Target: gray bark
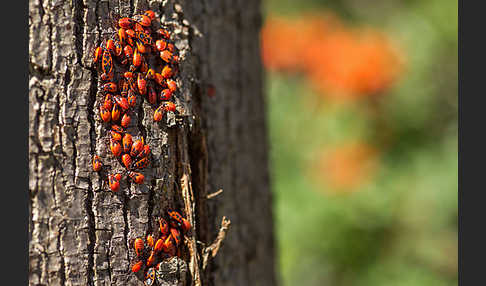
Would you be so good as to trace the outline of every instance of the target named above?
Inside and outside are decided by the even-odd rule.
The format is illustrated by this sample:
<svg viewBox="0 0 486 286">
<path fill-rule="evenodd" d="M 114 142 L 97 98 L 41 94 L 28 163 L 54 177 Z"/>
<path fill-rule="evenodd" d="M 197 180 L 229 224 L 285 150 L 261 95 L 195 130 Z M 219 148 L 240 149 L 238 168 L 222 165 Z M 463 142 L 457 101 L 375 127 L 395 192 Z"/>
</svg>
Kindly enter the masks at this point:
<svg viewBox="0 0 486 286">
<path fill-rule="evenodd" d="M 174 1 L 159 1 L 31 0 L 29 4 L 29 173 L 30 212 L 29 231 L 29 285 L 142 285 L 140 278 L 130 272 L 130 261 L 136 256 L 128 240 L 152 232 L 157 226 L 153 220 L 168 207 L 184 210 L 194 227 L 186 240 L 182 260 L 174 259 L 165 263 L 167 271 L 166 285 L 270 285 L 275 285 L 273 228 L 268 168 L 266 126 L 262 82 L 263 73 L 259 53 L 259 31 L 261 26 L 260 1 L 246 1 L 177 1 L 182 9 L 175 8 Z M 91 64 L 92 50 L 115 29 L 109 14 L 110 10 L 126 17 L 150 8 L 177 25 L 179 38 L 177 46 L 188 54 L 181 64 L 178 83 L 182 91 L 176 103 L 178 115 L 171 114 L 161 125 L 152 121 L 153 109 L 139 98 L 129 131 L 133 135 L 144 135 L 152 150 L 152 164 L 144 170 L 145 184 L 135 185 L 123 179 L 119 193 L 109 191 L 106 180 L 91 169 L 92 154 L 98 154 L 106 167 L 120 171 L 124 169 L 112 156 L 107 145 L 108 132 L 99 119 L 98 107 L 102 99 L 98 74 Z M 232 221 L 217 254 L 203 270 L 204 248 L 216 239 L 223 215 Z M 215 96 L 207 96 L 210 84 L 215 87 Z M 223 193 L 211 198 L 206 196 L 222 188 Z"/>
</svg>

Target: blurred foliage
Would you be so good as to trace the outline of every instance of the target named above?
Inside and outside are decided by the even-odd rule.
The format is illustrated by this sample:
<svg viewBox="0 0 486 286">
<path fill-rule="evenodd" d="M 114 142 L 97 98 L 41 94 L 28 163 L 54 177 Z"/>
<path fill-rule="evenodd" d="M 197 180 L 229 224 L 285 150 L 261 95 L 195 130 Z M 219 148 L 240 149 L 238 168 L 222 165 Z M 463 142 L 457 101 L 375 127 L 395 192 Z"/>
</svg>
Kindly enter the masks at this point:
<svg viewBox="0 0 486 286">
<path fill-rule="evenodd" d="M 313 62 L 307 58 L 305 68 L 276 68 L 265 61 L 268 71 L 266 84 L 271 146 L 272 178 L 274 197 L 280 275 L 283 285 L 387 285 L 458 285 L 457 265 L 457 138 L 457 1 L 445 0 L 313 1 L 265 0 L 266 25 L 276 18 L 295 22 L 297 27 L 304 27 L 301 19 L 311 19 L 308 12 L 322 11 L 322 15 L 332 15 L 340 22 L 339 27 L 355 32 L 370 28 L 385 35 L 386 41 L 401 51 L 404 65 L 391 84 L 362 96 L 347 97 L 346 101 L 340 101 L 332 88 L 317 88 L 307 68 Z M 295 55 L 303 57 L 306 41 L 324 37 L 315 30 L 302 42 L 303 33 L 288 34 L 289 40 L 298 42 Z M 360 57 L 337 57 L 341 60 L 360 61 Z M 332 53 L 330 49 L 322 49 L 323 53 Z M 263 35 L 264 46 L 268 36 Z M 288 47 L 283 41 L 280 47 Z"/>
</svg>

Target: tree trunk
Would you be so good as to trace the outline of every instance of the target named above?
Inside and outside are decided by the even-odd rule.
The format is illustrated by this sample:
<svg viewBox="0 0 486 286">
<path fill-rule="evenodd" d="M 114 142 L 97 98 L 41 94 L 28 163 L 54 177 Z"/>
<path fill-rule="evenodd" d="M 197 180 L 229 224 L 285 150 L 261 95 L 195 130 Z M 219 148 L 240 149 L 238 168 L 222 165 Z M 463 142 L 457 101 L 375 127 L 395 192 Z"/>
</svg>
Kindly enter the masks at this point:
<svg viewBox="0 0 486 286">
<path fill-rule="evenodd" d="M 259 33 L 261 25 L 260 2 L 256 0 L 225 1 L 209 0 L 201 1 L 73 0 L 31 0 L 29 6 L 29 89 L 29 174 L 30 212 L 29 231 L 30 285 L 143 285 L 141 278 L 130 272 L 130 262 L 136 257 L 129 239 L 147 235 L 158 227 L 154 219 L 170 208 L 181 210 L 194 226 L 185 239 L 181 259 L 175 258 L 166 260 L 165 285 L 275 285 L 273 228 L 268 168 L 266 123 L 262 81 L 262 68 L 259 52 Z M 128 131 L 135 136 L 144 136 L 152 149 L 151 163 L 144 171 L 145 183 L 139 186 L 122 179 L 119 193 L 110 192 L 105 175 L 92 171 L 91 161 L 94 153 L 100 156 L 106 168 L 122 172 L 123 168 L 112 156 L 107 145 L 108 131 L 99 118 L 98 107 L 102 99 L 98 73 L 91 63 L 93 49 L 116 30 L 109 12 L 130 17 L 149 8 L 174 23 L 178 37 L 177 47 L 188 52 L 180 65 L 178 85 L 180 92 L 176 100 L 177 111 L 158 124 L 152 121 L 153 109 L 139 98 Z M 232 221 L 230 227 L 220 229 L 223 216 Z M 212 196 L 221 188 L 223 192 Z"/>
</svg>

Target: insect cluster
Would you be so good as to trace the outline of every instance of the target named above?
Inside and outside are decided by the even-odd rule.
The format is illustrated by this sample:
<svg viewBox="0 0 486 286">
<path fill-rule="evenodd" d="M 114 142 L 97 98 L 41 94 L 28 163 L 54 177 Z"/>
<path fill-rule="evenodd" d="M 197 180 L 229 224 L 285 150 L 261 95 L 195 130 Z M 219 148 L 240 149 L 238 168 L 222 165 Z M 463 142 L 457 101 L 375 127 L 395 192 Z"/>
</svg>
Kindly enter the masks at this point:
<svg viewBox="0 0 486 286">
<path fill-rule="evenodd" d="M 135 140 L 125 129 L 129 126 L 138 99 L 146 98 L 150 105 L 154 107 L 153 120 L 157 122 L 162 120 L 163 116 L 168 112 L 175 112 L 176 106 L 171 100 L 177 89 L 175 78 L 178 70 L 179 54 L 174 44 L 170 39 L 171 35 L 166 29 L 160 28 L 152 32 L 155 16 L 154 11 L 148 10 L 142 14 L 121 18 L 117 22 L 117 32 L 113 34 L 98 47 L 94 50 L 93 64 L 99 66 L 102 73 L 100 77 L 103 83 L 101 87 L 103 98 L 99 107 L 99 113 L 101 120 L 109 126 L 110 140 L 109 147 L 112 154 L 127 170 L 122 174 L 108 174 L 108 182 L 110 189 L 114 192 L 119 191 L 122 175 L 126 174 L 135 184 L 142 184 L 145 176 L 138 171 L 145 168 L 149 165 L 150 146 L 144 142 L 144 137 Z M 93 170 L 97 172 L 101 170 L 103 165 L 99 156 L 95 155 L 92 162 Z M 156 68 L 160 68 L 160 72 L 156 72 Z"/>
<path fill-rule="evenodd" d="M 191 229 L 191 225 L 189 221 L 183 217 L 178 212 L 170 210 L 172 211 L 168 211 L 168 221 L 162 217 L 158 218 L 159 229 L 153 234 L 149 234 L 145 239 L 141 238 L 137 238 L 131 241 L 136 256 L 132 263 L 131 269 L 134 273 L 138 272 L 142 269 L 144 269 L 144 284 L 150 286 L 155 284 L 155 278 L 161 276 L 160 263 L 161 260 L 177 255 L 180 256 L 180 252 L 183 235 Z"/>
</svg>

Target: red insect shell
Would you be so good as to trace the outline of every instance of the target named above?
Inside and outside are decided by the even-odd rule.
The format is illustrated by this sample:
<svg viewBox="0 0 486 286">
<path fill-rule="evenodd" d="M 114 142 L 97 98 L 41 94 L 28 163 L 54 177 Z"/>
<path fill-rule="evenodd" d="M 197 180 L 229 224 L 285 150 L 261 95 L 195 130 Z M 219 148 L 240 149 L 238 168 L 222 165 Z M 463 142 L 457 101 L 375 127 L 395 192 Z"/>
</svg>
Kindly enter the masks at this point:
<svg viewBox="0 0 486 286">
<path fill-rule="evenodd" d="M 134 249 L 137 256 L 139 256 L 141 255 L 143 250 L 144 250 L 144 243 L 142 239 L 140 238 L 136 238 L 134 242 Z"/>
<path fill-rule="evenodd" d="M 123 48 L 124 55 L 125 54 L 126 59 L 131 59 L 133 56 L 133 50 L 131 46 L 127 45 Z"/>
<path fill-rule="evenodd" d="M 167 85 L 170 91 L 173 92 L 177 90 L 177 85 L 175 81 L 170 79 L 169 78 L 166 82 Z"/>
<path fill-rule="evenodd" d="M 181 241 L 180 232 L 175 228 L 171 228 L 170 230 L 172 238 L 173 238 L 177 246 L 179 245 Z"/>
<path fill-rule="evenodd" d="M 145 15 L 134 15 L 132 18 L 133 20 L 143 26 L 145 26 L 147 27 L 151 25 L 151 18 Z"/>
<path fill-rule="evenodd" d="M 169 255 L 174 256 L 176 252 L 176 248 L 173 242 L 172 236 L 170 234 L 164 242 L 163 251 L 169 254 Z"/>
<path fill-rule="evenodd" d="M 93 166 L 93 170 L 97 172 L 101 170 L 102 166 L 102 163 L 100 157 L 98 155 L 94 155 L 92 164 Z"/>
<path fill-rule="evenodd" d="M 115 48 L 114 41 L 111 39 L 109 39 L 106 43 L 106 49 L 114 54 L 115 54 Z"/>
<path fill-rule="evenodd" d="M 129 171 L 128 175 L 134 182 L 138 184 L 142 184 L 144 180 L 144 175 L 140 173 Z"/>
<path fill-rule="evenodd" d="M 155 43 L 156 49 L 160 52 L 166 49 L 167 45 L 167 42 L 163 40 L 157 40 Z"/>
<path fill-rule="evenodd" d="M 165 84 L 164 77 L 159 73 L 155 73 L 155 80 L 160 86 L 164 86 Z"/>
<path fill-rule="evenodd" d="M 176 108 L 175 104 L 172 102 L 164 102 L 163 104 L 165 111 L 172 111 L 174 112 Z"/>
<path fill-rule="evenodd" d="M 133 168 L 138 169 L 142 169 L 149 165 L 149 159 L 147 157 L 143 157 L 143 158 L 136 162 L 134 162 Z"/>
<path fill-rule="evenodd" d="M 115 131 L 120 133 L 124 133 L 124 129 L 118 125 L 115 125 L 115 124 L 111 126 L 111 129 Z"/>
<path fill-rule="evenodd" d="M 135 93 L 131 90 L 129 90 L 128 94 L 128 98 L 127 98 L 129 106 L 131 107 L 135 107 L 136 103 L 136 97 Z"/>
<path fill-rule="evenodd" d="M 97 63 L 101 57 L 103 51 L 101 47 L 97 47 L 94 52 L 93 63 Z"/>
<path fill-rule="evenodd" d="M 104 74 L 108 75 L 112 73 L 113 71 L 113 61 L 110 53 L 108 50 L 104 50 L 102 56 L 102 70 Z"/>
<path fill-rule="evenodd" d="M 120 156 L 121 152 L 122 152 L 122 148 L 120 142 L 119 142 L 115 140 L 110 140 L 110 149 L 113 155 L 116 157 Z"/>
<path fill-rule="evenodd" d="M 154 244 L 154 240 L 152 235 L 149 234 L 146 238 L 147 244 L 149 247 L 153 248 Z"/>
<path fill-rule="evenodd" d="M 128 133 L 126 133 L 123 137 L 122 143 L 123 147 L 123 151 L 126 153 L 128 153 L 130 150 L 132 146 L 132 136 Z"/>
<path fill-rule="evenodd" d="M 168 100 L 171 98 L 172 94 L 172 92 L 168 89 L 163 89 L 160 94 L 159 99 L 163 101 Z"/>
<path fill-rule="evenodd" d="M 144 145 L 143 149 L 140 152 L 137 156 L 137 158 L 142 158 L 147 157 L 150 153 L 150 146 L 148 145 Z"/>
<path fill-rule="evenodd" d="M 108 177 L 110 189 L 114 192 L 116 192 L 118 191 L 120 186 L 119 184 L 119 180 L 116 179 L 114 175 L 109 175 Z"/>
<path fill-rule="evenodd" d="M 144 31 L 144 30 L 143 26 L 138 23 L 135 23 L 134 28 L 134 30 L 135 32 L 140 31 Z"/>
<path fill-rule="evenodd" d="M 156 121 L 157 122 L 162 120 L 164 113 L 164 108 L 161 104 L 155 111 L 153 117 L 154 121 Z"/>
<path fill-rule="evenodd" d="M 122 161 L 124 165 L 127 169 L 129 169 L 132 162 L 132 160 L 129 154 L 123 154 L 122 157 Z"/>
<path fill-rule="evenodd" d="M 161 72 L 162 77 L 164 77 L 166 79 L 172 76 L 173 74 L 172 69 L 167 65 L 165 66 L 164 67 Z"/>
<path fill-rule="evenodd" d="M 118 173 L 114 175 L 115 179 L 118 181 L 120 181 L 122 177 L 121 174 Z"/>
<path fill-rule="evenodd" d="M 173 56 L 171 52 L 167 50 L 164 50 L 160 52 L 160 58 L 166 62 L 168 63 L 172 62 Z"/>
<path fill-rule="evenodd" d="M 144 95 L 145 94 L 147 90 L 146 85 L 147 82 L 146 81 L 143 77 L 141 73 L 138 74 L 137 83 L 138 89 L 140 93 L 140 94 Z"/>
<path fill-rule="evenodd" d="M 136 34 L 135 36 L 135 31 L 132 29 L 128 29 L 127 28 L 126 33 L 129 38 L 135 38 Z"/>
<path fill-rule="evenodd" d="M 166 220 L 162 218 L 159 218 L 159 224 L 160 230 L 163 236 L 167 235 L 169 232 L 169 226 Z"/>
<path fill-rule="evenodd" d="M 174 53 L 174 51 L 175 49 L 173 44 L 172 43 L 168 43 L 167 46 L 167 48 L 166 49 L 172 53 Z"/>
<path fill-rule="evenodd" d="M 136 44 L 137 50 L 141 53 L 146 53 L 146 48 L 143 43 L 141 43 L 137 41 Z"/>
<path fill-rule="evenodd" d="M 151 266 L 155 261 L 155 253 L 152 249 L 151 255 L 148 257 L 146 265 L 149 266 Z"/>
<path fill-rule="evenodd" d="M 114 42 L 115 51 L 115 55 L 118 57 L 121 56 L 122 52 L 123 52 L 123 48 L 122 45 L 118 39 L 115 39 Z"/>
<path fill-rule="evenodd" d="M 108 93 L 107 93 L 104 100 L 103 105 L 103 106 L 105 109 L 110 110 L 112 107 L 112 95 Z"/>
<path fill-rule="evenodd" d="M 102 89 L 106 92 L 111 92 L 113 93 L 117 91 L 117 86 L 116 84 L 112 82 L 109 82 L 105 84 L 102 87 Z"/>
<path fill-rule="evenodd" d="M 140 72 L 144 73 L 148 71 L 148 65 L 145 59 L 145 58 L 142 57 L 142 62 L 140 68 Z"/>
<path fill-rule="evenodd" d="M 157 102 L 157 92 L 156 94 L 155 90 L 152 85 L 149 85 L 148 88 L 148 100 L 150 104 L 156 104 Z"/>
<path fill-rule="evenodd" d="M 170 37 L 170 33 L 167 30 L 163 29 L 159 29 L 158 28 L 157 33 L 167 39 L 171 38 Z"/>
<path fill-rule="evenodd" d="M 129 107 L 129 105 L 127 99 L 118 95 L 115 95 L 113 96 L 116 102 L 123 110 L 127 110 Z"/>
<path fill-rule="evenodd" d="M 132 145 L 132 149 L 130 151 L 130 156 L 135 157 L 142 151 L 143 147 L 143 142 L 139 140 L 136 140 Z"/>
<path fill-rule="evenodd" d="M 130 124 L 131 120 L 131 117 L 127 114 L 129 113 L 125 113 L 122 117 L 121 121 L 121 125 L 126 128 Z"/>
<path fill-rule="evenodd" d="M 176 227 L 181 227 L 183 223 L 183 218 L 178 212 L 174 211 L 170 211 L 169 214 L 170 218 L 170 222 L 171 226 Z"/>
<path fill-rule="evenodd" d="M 100 115 L 101 119 L 105 122 L 109 122 L 111 119 L 111 115 L 110 111 L 102 106 L 100 106 Z"/>
<path fill-rule="evenodd" d="M 183 221 L 182 225 L 182 229 L 184 232 L 188 232 L 191 228 L 192 227 L 190 223 L 187 219 L 183 218 L 182 221 Z"/>
<path fill-rule="evenodd" d="M 155 14 L 152 10 L 148 10 L 144 12 L 144 15 L 148 16 L 152 21 L 155 17 Z"/>
<path fill-rule="evenodd" d="M 148 69 L 147 74 L 146 72 L 145 78 L 150 79 L 154 79 L 155 77 L 155 71 L 152 69 Z"/>
<path fill-rule="evenodd" d="M 112 121 L 116 121 L 120 118 L 121 112 L 121 111 L 118 105 L 116 103 L 114 106 L 113 104 L 112 115 L 111 113 L 112 117 Z"/>
<path fill-rule="evenodd" d="M 131 269 L 134 273 L 138 272 L 141 268 L 143 264 L 143 261 L 141 260 L 139 261 L 133 265 Z"/>
<path fill-rule="evenodd" d="M 130 18 L 127 17 L 119 19 L 118 23 L 120 27 L 125 29 L 129 29 L 131 28 L 133 24 L 133 20 Z"/>
<path fill-rule="evenodd" d="M 140 66 L 140 65 L 142 62 L 142 56 L 138 51 L 136 48 L 135 51 L 133 55 L 133 65 L 136 67 Z"/>
<path fill-rule="evenodd" d="M 123 44 L 126 40 L 127 36 L 126 31 L 124 28 L 119 28 L 118 32 L 118 36 L 120 43 L 122 43 Z"/>
<path fill-rule="evenodd" d="M 155 244 L 154 249 L 155 252 L 158 252 L 162 250 L 163 249 L 164 241 L 163 239 L 158 239 Z"/>
<path fill-rule="evenodd" d="M 122 139 L 122 135 L 119 133 L 115 131 L 111 130 L 110 132 L 111 136 L 111 139 L 117 141 L 123 140 Z"/>
</svg>

